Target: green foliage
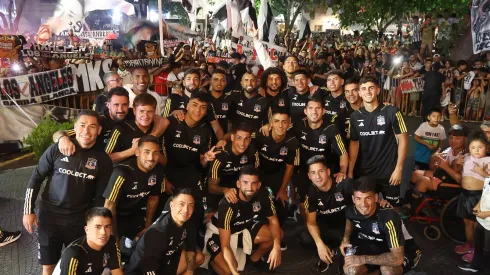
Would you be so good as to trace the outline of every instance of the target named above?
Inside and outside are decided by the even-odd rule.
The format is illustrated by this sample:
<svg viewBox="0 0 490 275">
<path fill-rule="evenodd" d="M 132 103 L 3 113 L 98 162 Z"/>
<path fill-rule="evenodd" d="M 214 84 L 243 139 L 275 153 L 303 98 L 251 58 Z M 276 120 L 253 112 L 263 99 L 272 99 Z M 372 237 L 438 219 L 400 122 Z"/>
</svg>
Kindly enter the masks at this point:
<svg viewBox="0 0 490 275">
<path fill-rule="evenodd" d="M 47 148 L 53 143 L 52 136 L 56 131 L 73 129 L 73 122 L 58 123 L 54 120 L 48 116 L 43 118 L 42 118 L 37 127 L 24 139 L 24 143 L 25 143 L 31 146 L 36 160 L 39 160 L 42 155 Z"/>
<path fill-rule="evenodd" d="M 333 5 L 333 10 L 338 14 L 341 26 L 344 27 L 355 25 L 359 25 L 368 30 L 375 27 L 379 31 L 383 32 L 390 24 L 400 21 L 404 21 L 410 12 L 435 13 L 453 13 L 465 14 L 468 10 L 468 5 L 470 0 L 434 0 L 430 1 L 422 0 L 342 0 Z"/>
<path fill-rule="evenodd" d="M 167 13 L 169 12 L 174 16 L 178 17 L 178 23 L 182 25 L 186 25 L 190 24 L 190 21 L 188 15 L 186 11 L 182 6 L 181 2 L 174 2 L 170 0 L 162 0 L 162 11 L 163 13 Z M 158 1 L 156 0 L 150 0 L 149 2 L 149 6 L 154 8 L 156 11 L 158 7 Z"/>
<path fill-rule="evenodd" d="M 315 12 L 320 10 L 326 11 L 328 7 L 327 2 L 329 0 L 270 0 L 271 7 L 273 14 L 277 15 L 282 14 L 284 17 L 285 28 L 285 32 L 288 33 L 293 29 L 294 23 L 303 9 L 307 14 L 309 11 L 309 16 L 313 19 Z M 298 8 L 295 10 L 294 8 Z"/>
</svg>

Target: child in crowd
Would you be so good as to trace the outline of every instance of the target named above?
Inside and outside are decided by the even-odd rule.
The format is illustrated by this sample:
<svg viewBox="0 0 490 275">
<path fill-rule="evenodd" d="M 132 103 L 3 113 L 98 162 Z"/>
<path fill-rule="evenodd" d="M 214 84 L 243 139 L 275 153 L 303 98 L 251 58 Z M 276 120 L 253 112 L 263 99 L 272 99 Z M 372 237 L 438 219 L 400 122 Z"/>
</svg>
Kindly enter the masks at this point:
<svg viewBox="0 0 490 275">
<path fill-rule="evenodd" d="M 490 157 L 486 157 L 487 149 L 489 144 L 483 132 L 481 130 L 473 133 L 469 140 L 469 154 L 465 154 L 462 176 L 462 192 L 461 192 L 457 208 L 457 215 L 464 219 L 466 239 L 466 244 L 458 245 L 455 249 L 456 254 L 465 255 L 461 258 L 467 262 L 471 262 L 474 254 L 474 232 L 476 224 L 476 218 L 473 210 L 481 198 L 485 177 L 490 176 L 486 171 L 486 170 L 490 164 Z"/>
<path fill-rule="evenodd" d="M 423 122 L 415 132 L 414 139 L 416 142 L 416 146 L 414 158 L 415 158 L 415 163 L 414 170 L 429 170 L 429 161 L 431 154 L 441 147 L 442 141 L 446 139 L 445 129 L 440 123 L 442 113 L 439 108 L 434 108 L 429 111 L 426 122 Z"/>
<path fill-rule="evenodd" d="M 477 78 L 473 78 L 471 89 L 468 91 L 467 98 L 466 111 L 465 115 L 466 119 L 472 120 L 476 120 L 477 116 L 479 113 L 480 106 L 484 107 L 484 103 L 485 97 L 481 79 Z"/>
<path fill-rule="evenodd" d="M 484 264 L 484 259 L 490 259 L 490 255 L 486 255 L 486 258 L 485 257 L 485 250 L 490 251 L 490 177 L 486 177 L 484 182 L 483 193 L 482 191 L 481 199 L 478 203 L 473 209 L 475 215 L 478 222 L 475 229 L 474 236 L 475 243 L 473 259 L 471 263 L 464 263 L 457 266 L 464 271 L 477 272 L 483 270 Z M 490 173 L 490 170 L 487 165 L 486 173 Z"/>
</svg>

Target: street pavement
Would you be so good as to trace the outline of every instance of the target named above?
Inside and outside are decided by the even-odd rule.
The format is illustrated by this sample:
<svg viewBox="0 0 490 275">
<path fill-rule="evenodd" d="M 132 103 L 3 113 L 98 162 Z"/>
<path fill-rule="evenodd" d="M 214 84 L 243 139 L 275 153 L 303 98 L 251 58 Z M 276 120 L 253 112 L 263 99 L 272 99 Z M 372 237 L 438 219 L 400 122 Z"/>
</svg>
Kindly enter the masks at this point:
<svg viewBox="0 0 490 275">
<path fill-rule="evenodd" d="M 42 274 L 42 269 L 37 260 L 37 234 L 30 234 L 22 227 L 22 212 L 26 185 L 34 167 L 26 167 L 0 172 L 0 225 L 3 229 L 11 231 L 22 230 L 22 236 L 17 242 L 0 248 L 0 275 L 21 275 Z M 423 234 L 424 224 L 405 222 L 408 230 L 422 249 L 422 257 L 417 267 L 408 274 L 438 274 L 442 275 L 463 274 L 457 267 L 458 257 L 453 251 L 455 244 L 443 236 L 438 241 L 431 241 L 426 239 Z M 296 234 L 300 228 L 292 219 L 285 224 L 285 239 L 289 249 L 283 253 L 282 264 L 276 273 L 281 274 L 317 274 L 316 269 L 317 258 L 316 251 L 304 249 L 296 240 Z M 410 143 L 407 160 L 404 168 L 402 190 L 407 186 L 413 164 L 413 157 L 414 147 L 412 134 L 420 124 L 420 118 L 406 118 L 406 122 L 410 135 Z M 247 266 L 246 270 L 240 274 L 261 274 L 251 266 Z M 325 274 L 336 274 L 337 266 L 332 266 Z M 488 268 L 479 274 L 490 274 L 490 269 Z M 479 125 L 475 123 L 470 123 L 470 127 L 475 129 Z M 200 270 L 197 274 L 206 274 L 205 270 Z M 443 124 L 448 129 L 448 122 Z"/>
</svg>

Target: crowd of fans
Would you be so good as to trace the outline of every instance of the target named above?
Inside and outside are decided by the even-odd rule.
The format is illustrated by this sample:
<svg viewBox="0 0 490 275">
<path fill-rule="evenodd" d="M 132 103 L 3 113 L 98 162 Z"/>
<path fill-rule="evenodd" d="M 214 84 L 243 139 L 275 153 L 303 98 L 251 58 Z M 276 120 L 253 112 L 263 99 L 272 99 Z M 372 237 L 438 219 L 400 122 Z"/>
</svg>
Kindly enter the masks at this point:
<svg viewBox="0 0 490 275">
<path fill-rule="evenodd" d="M 452 187 L 459 191 L 458 216 L 464 220 L 467 243 L 456 247 L 455 252 L 462 255 L 461 270 L 476 272 L 484 269 L 485 247 L 489 248 L 490 216 L 490 162 L 488 158 L 490 125 L 483 123 L 481 131 L 470 132 L 460 119 L 482 120 L 484 113 L 488 73 L 485 59 L 470 64 L 459 60 L 454 68 L 448 56 L 440 57 L 446 46 L 437 46 L 436 54 L 432 51 L 435 27 L 428 16 L 421 24 L 415 17 L 411 30 L 415 33 L 410 44 L 404 46 L 387 43 L 367 45 L 358 36 L 353 43 L 306 40 L 295 42 L 290 55 L 281 56 L 275 65 L 252 29 L 250 33 L 260 64 L 247 64 L 247 56 L 229 47 L 219 49 L 210 41 L 182 44 L 166 53 L 169 63 L 160 68 L 126 70 L 123 61 L 130 56 L 137 57 L 138 53 L 125 49 L 125 57 L 119 57 L 104 77 L 105 91 L 96 98 L 92 109 L 79 112 L 73 130 L 57 132 L 53 137 L 54 144 L 43 154 L 27 185 L 23 222 L 28 232 L 38 231 L 39 260 L 45 274 L 101 273 L 105 267 L 115 274 L 192 274 L 199 265 L 220 274 L 239 274 L 250 261 L 260 272 L 280 267 L 282 251 L 287 249 L 282 228 L 292 209 L 299 225 L 304 225 L 297 238 L 301 244 L 318 252 L 318 271 L 325 272 L 334 261 L 341 267 L 338 272 L 348 274 L 364 274 L 378 270 L 383 274 L 401 274 L 418 265 L 422 252 L 407 230 L 402 219 L 411 216 L 429 190 Z M 409 135 L 403 113 L 422 116 L 423 122 L 414 134 L 416 145 L 414 171 L 411 178 L 412 187 L 407 194 L 399 194 L 403 168 L 406 163 Z M 423 80 L 423 91 L 404 96 L 399 85 L 385 85 L 386 81 L 419 77 Z M 51 70 L 67 64 L 53 60 L 30 60 L 29 71 Z M 3 232 L 1 239 L 6 244 L 20 237 L 20 232 Z M 452 125 L 447 134 L 440 122 L 447 116 Z M 228 58 L 217 63 L 207 63 L 209 56 Z M 305 57 L 314 61 L 314 67 L 301 66 Z M 49 178 L 40 199 L 36 202 L 42 183 Z M 450 148 L 442 150 L 447 135 Z"/>
</svg>

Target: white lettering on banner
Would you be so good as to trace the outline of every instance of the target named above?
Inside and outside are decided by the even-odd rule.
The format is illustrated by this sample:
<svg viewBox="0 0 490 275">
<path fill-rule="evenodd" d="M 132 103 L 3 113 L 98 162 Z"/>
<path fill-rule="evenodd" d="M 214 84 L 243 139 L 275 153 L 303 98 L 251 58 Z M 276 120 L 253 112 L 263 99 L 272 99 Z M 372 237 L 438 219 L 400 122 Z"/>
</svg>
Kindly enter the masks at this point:
<svg viewBox="0 0 490 275">
<path fill-rule="evenodd" d="M 67 169 L 63 168 L 59 168 L 58 171 L 59 173 L 64 174 L 70 175 L 75 177 L 79 177 L 84 179 L 86 178 L 92 180 L 95 178 L 93 175 L 89 175 L 85 173 L 81 172 L 74 171 Z"/>
<path fill-rule="evenodd" d="M 104 88 L 103 80 L 102 79 L 104 74 L 110 71 L 110 67 L 113 61 L 112 59 L 107 59 L 103 60 L 99 60 L 93 61 L 87 63 L 76 65 L 72 64 L 70 65 L 73 71 L 75 76 L 74 81 L 75 82 L 74 87 L 78 93 L 91 92 Z"/>
<path fill-rule="evenodd" d="M 5 106 L 15 106 L 15 104 L 22 105 L 37 104 L 63 97 L 76 94 L 76 90 L 74 88 L 74 74 L 71 67 L 65 67 L 61 69 L 7 78 L 0 78 L 0 87 L 1 91 L 0 96 L 0 105 Z"/>
<path fill-rule="evenodd" d="M 152 58 L 128 60 L 123 61 L 126 68 L 146 67 L 160 67 L 164 65 L 167 60 L 166 58 L 163 57 L 159 58 Z"/>
</svg>

